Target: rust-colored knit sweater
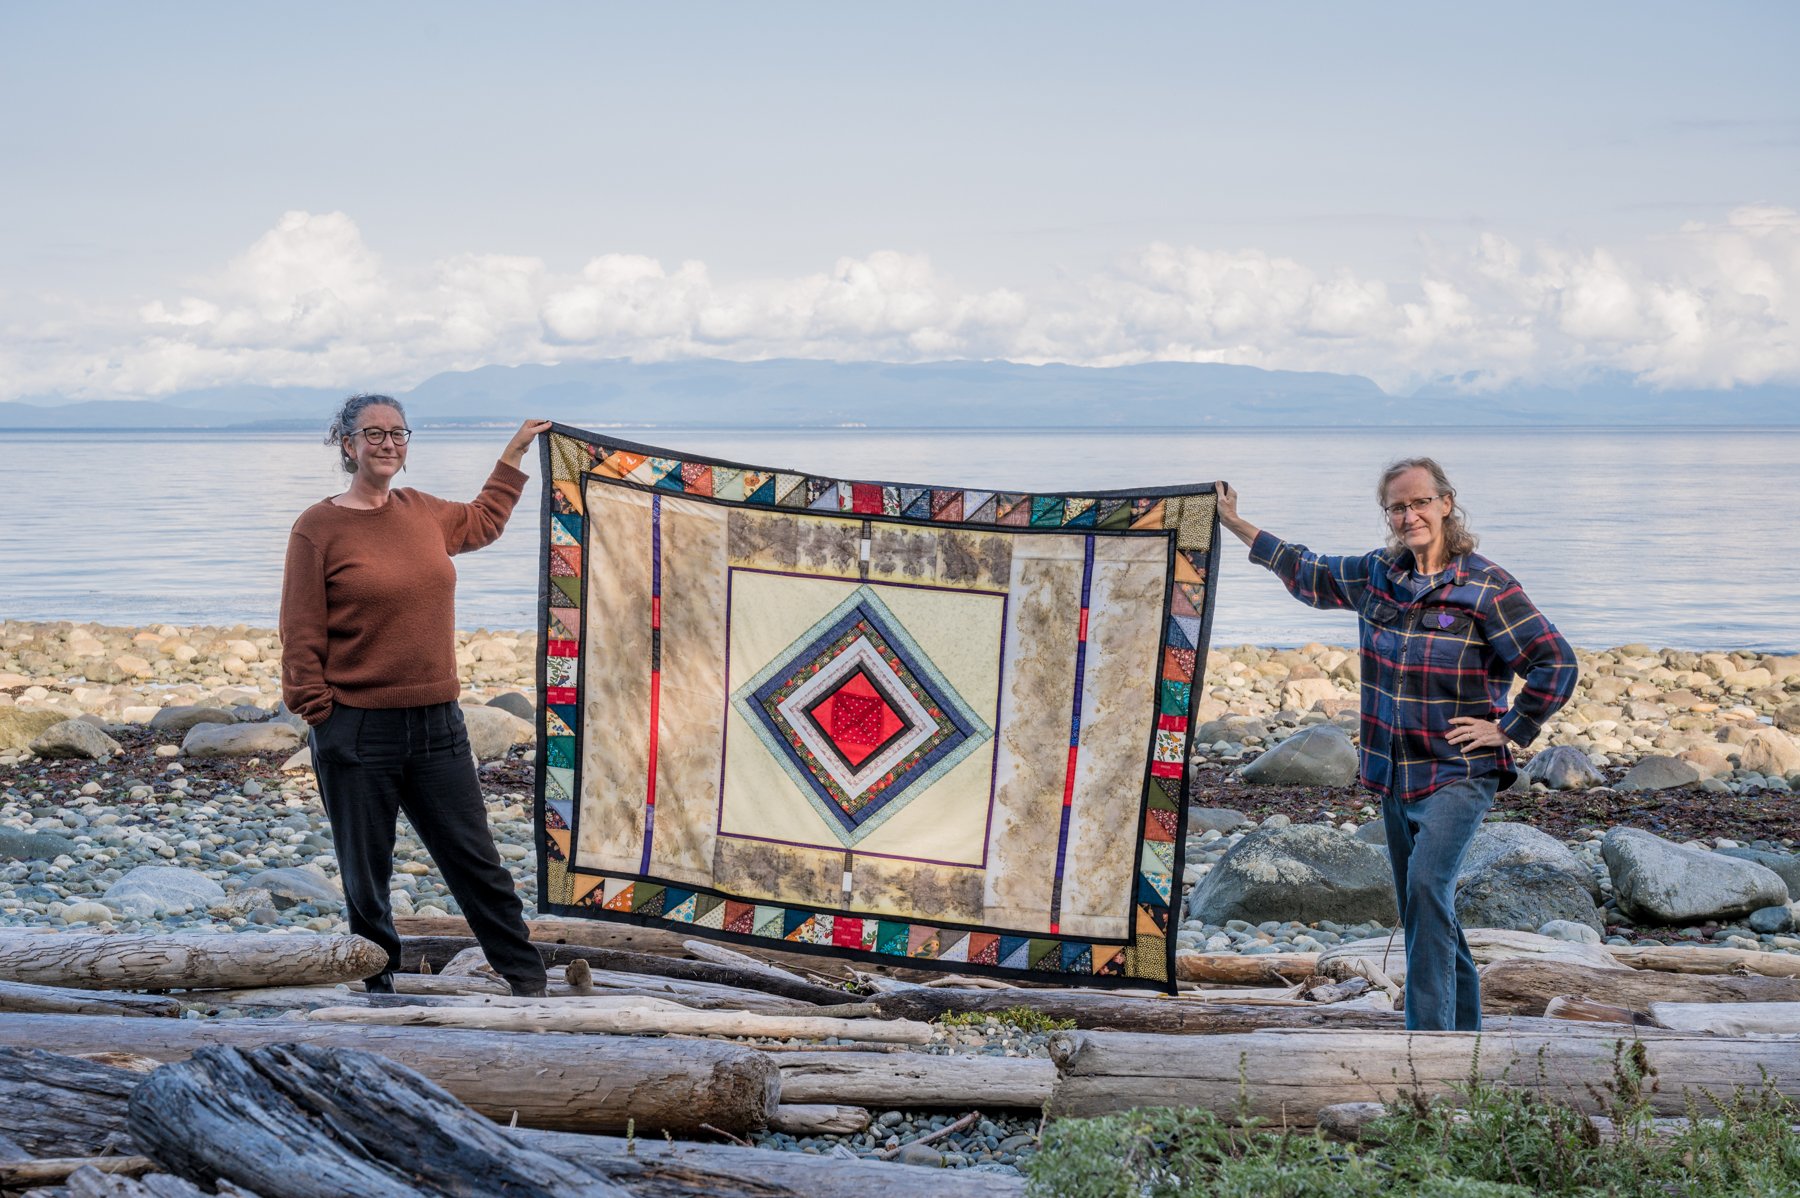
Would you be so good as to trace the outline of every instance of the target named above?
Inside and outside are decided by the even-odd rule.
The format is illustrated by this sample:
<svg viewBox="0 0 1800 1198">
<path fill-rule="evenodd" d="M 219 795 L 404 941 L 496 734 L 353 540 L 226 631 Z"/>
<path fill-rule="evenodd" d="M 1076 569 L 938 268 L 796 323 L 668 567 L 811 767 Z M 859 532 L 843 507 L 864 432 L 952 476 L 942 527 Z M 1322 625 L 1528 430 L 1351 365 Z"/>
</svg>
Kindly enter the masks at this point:
<svg viewBox="0 0 1800 1198">
<path fill-rule="evenodd" d="M 293 525 L 287 552 L 279 624 L 282 647 L 282 687 L 285 704 L 310 724 L 323 723 L 339 700 L 352 707 L 385 708 L 419 706 L 456 700 L 461 690 L 454 659 L 455 571 L 450 556 L 486 546 L 499 537 L 526 483 L 526 474 L 500 461 L 473 503 L 450 502 L 409 488 L 393 489 L 383 507 L 365 510 L 338 506 L 327 498 L 306 509 Z"/>
</svg>

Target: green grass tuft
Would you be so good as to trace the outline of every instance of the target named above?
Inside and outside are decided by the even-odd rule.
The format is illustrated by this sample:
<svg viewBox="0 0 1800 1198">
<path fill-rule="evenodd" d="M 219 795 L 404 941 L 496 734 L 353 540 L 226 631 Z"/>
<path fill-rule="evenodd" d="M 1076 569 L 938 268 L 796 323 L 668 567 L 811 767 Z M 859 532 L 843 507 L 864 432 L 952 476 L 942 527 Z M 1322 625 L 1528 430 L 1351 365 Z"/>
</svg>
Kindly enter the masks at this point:
<svg viewBox="0 0 1800 1198">
<path fill-rule="evenodd" d="M 1072 1019 L 1059 1019 L 1048 1016 L 1033 1008 L 1018 1006 L 998 1011 L 978 1012 L 953 1012 L 940 1015 L 936 1020 L 942 1026 L 979 1028 L 990 1023 L 998 1023 L 1010 1025 L 1025 1033 L 1045 1033 L 1076 1028 L 1076 1021 Z"/>
</svg>

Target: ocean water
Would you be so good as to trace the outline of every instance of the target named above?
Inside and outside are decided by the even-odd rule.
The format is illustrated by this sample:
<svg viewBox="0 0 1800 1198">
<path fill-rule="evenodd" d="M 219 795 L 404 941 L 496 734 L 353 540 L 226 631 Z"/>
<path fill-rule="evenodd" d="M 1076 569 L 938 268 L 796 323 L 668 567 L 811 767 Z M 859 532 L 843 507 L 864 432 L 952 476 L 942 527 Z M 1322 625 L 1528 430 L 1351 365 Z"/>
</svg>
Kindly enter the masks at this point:
<svg viewBox="0 0 1800 1198">
<path fill-rule="evenodd" d="M 620 437 L 686 452 L 839 477 L 1030 491 L 1113 489 L 1227 479 L 1241 491 L 1242 514 L 1266 529 L 1324 552 L 1357 553 L 1378 546 L 1384 531 L 1372 489 L 1381 468 L 1395 457 L 1431 454 L 1450 471 L 1485 554 L 1511 571 L 1572 642 L 1588 648 L 1640 642 L 1655 646 L 1800 651 L 1800 430 L 1450 429 L 1403 430 L 1243 430 L 1223 432 L 942 432 L 627 430 Z M 330 449 L 309 435 L 184 433 L 0 433 L 0 619 L 274 625 L 287 529 L 301 508 L 343 488 Z M 1347 643 L 1355 637 L 1353 617 L 1313 611 L 1296 602 L 1228 536 L 1212 635 L 1215 644 Z M 536 598 L 538 481 L 535 477 L 509 529 L 495 546 L 457 559 L 459 621 L 464 627 L 529 628 Z M 403 482 L 448 498 L 468 498 L 479 488 L 508 431 L 420 432 Z"/>
</svg>

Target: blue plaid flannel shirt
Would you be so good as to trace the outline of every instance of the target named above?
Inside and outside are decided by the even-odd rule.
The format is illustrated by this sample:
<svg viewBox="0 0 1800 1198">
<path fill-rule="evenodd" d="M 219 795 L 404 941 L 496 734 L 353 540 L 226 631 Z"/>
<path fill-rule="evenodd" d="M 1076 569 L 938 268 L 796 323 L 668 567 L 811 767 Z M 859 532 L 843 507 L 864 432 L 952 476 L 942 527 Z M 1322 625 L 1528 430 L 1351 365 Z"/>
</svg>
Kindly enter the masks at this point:
<svg viewBox="0 0 1800 1198">
<path fill-rule="evenodd" d="M 1416 596 L 1395 584 L 1413 568 L 1411 554 L 1383 549 L 1359 556 L 1322 556 L 1261 531 L 1251 548 L 1250 560 L 1273 571 L 1295 597 L 1317 609 L 1354 609 L 1359 615 L 1361 667 L 1361 780 L 1372 791 L 1412 802 L 1457 779 L 1497 773 L 1503 789 L 1517 777 L 1509 745 L 1467 750 L 1446 740 L 1452 717 L 1468 716 L 1493 721 L 1514 745 L 1530 745 L 1546 722 L 1573 694 L 1577 677 L 1576 659 L 1566 640 L 1533 605 L 1518 582 L 1498 566 L 1473 553 L 1455 557 L 1442 581 Z M 1509 709 L 1508 694 L 1513 676 L 1523 677 L 1524 685 Z"/>
</svg>

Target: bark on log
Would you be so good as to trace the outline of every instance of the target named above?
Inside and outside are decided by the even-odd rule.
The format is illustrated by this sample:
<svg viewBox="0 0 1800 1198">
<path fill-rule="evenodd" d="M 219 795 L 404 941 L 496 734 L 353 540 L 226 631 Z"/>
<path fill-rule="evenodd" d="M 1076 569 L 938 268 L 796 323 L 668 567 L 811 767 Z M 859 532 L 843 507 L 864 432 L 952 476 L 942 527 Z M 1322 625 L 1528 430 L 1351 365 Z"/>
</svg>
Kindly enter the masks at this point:
<svg viewBox="0 0 1800 1198">
<path fill-rule="evenodd" d="M 625 1198 L 627 1192 L 609 1182 L 575 1176 L 562 1159 L 519 1143 L 419 1074 L 373 1053 L 308 1045 L 277 1045 L 248 1051 L 216 1047 L 198 1050 L 191 1059 L 156 1070 L 130 1097 L 130 1125 L 135 1139 L 177 1174 L 202 1185 L 222 1177 L 271 1198 L 423 1198 L 427 1195 L 498 1193 L 527 1198 Z"/>
<path fill-rule="evenodd" d="M 930 1024 L 901 1020 L 853 1019 L 795 1016 L 769 1016 L 727 1011 L 693 1011 L 664 999 L 615 999 L 562 1000 L 553 1006 L 541 1002 L 517 1007 L 429 1007 L 407 1006 L 389 1009 L 343 1007 L 325 1008 L 304 1013 L 307 1021 L 374 1026 L 627 1035 L 666 1035 L 866 1040 L 885 1043 L 926 1044 L 934 1036 Z M 607 1002 L 628 1003 L 632 1006 L 598 1006 Z"/>
<path fill-rule="evenodd" d="M 596 972 L 609 970 L 752 989 L 790 999 L 818 1004 L 842 1002 L 845 991 L 802 980 L 778 978 L 727 965 L 611 949 L 539 942 L 534 942 L 547 966 L 565 965 L 583 959 Z M 416 972 L 421 961 L 437 969 L 475 942 L 447 938 L 402 937 L 404 973 Z"/>
<path fill-rule="evenodd" d="M 888 1108 L 1040 1108 L 1049 1097 L 1056 1078 L 1055 1066 L 1043 1059 L 995 1057 L 956 1057 L 919 1053 L 866 1054 L 800 1051 L 769 1056 L 780 1069 L 782 1101 L 790 1103 L 841 1103 Z"/>
<path fill-rule="evenodd" d="M 1226 985 L 1267 985 L 1299 982 L 1314 973 L 1319 954 L 1302 952 L 1249 955 L 1230 953 L 1178 952 L 1176 956 L 1177 981 Z"/>
<path fill-rule="evenodd" d="M 1553 997 L 1573 995 L 1647 1015 L 1650 1003 L 1660 1001 L 1753 1002 L 1800 1002 L 1800 978 L 1696 976 L 1642 970 L 1594 969 L 1564 961 L 1516 959 L 1494 963 L 1480 972 L 1483 1012 L 1541 1015 Z"/>
<path fill-rule="evenodd" d="M 1644 1092 L 1654 1114 L 1686 1114 L 1690 1100 L 1704 1113 L 1714 1110 L 1711 1096 L 1730 1096 L 1740 1087 L 1761 1088 L 1765 1082 L 1787 1097 L 1800 1097 L 1800 1041 L 1735 1041 L 1683 1036 L 1637 1037 L 1623 1027 L 1613 1035 L 1534 1034 L 1499 1031 L 1414 1033 L 1277 1031 L 1198 1039 L 1121 1033 L 1065 1032 L 1053 1035 L 1050 1049 L 1060 1071 L 1049 1109 L 1052 1116 L 1094 1116 L 1145 1106 L 1199 1106 L 1230 1118 L 1241 1111 L 1285 1126 L 1310 1125 L 1324 1106 L 1351 1101 L 1391 1102 L 1416 1088 L 1430 1095 L 1451 1095 L 1476 1072 L 1486 1082 L 1527 1087 L 1591 1114 L 1603 1110 L 1621 1052 L 1654 1075 Z"/>
<path fill-rule="evenodd" d="M 516 1112 L 521 1125 L 562 1130 L 624 1132 L 631 1121 L 640 1135 L 697 1133 L 704 1122 L 738 1133 L 764 1127 L 777 1102 L 779 1074 L 771 1058 L 746 1047 L 715 1041 L 602 1036 L 545 1036 L 515 1033 L 365 1027 L 272 1020 L 155 1020 L 43 1015 L 0 1016 L 0 1045 L 55 1044 L 69 1052 L 127 1050 L 166 1061 L 184 1060 L 208 1044 L 251 1048 L 290 1042 L 345 1047 L 378 1053 L 423 1074 L 485 1116 L 507 1123 Z"/>
<path fill-rule="evenodd" d="M 107 991 L 98 991 L 0 980 L 0 1012 L 51 1014 L 110 1015 L 149 1017 L 180 1017 L 180 1002 L 172 998 Z"/>
<path fill-rule="evenodd" d="M 234 988 L 338 983 L 371 975 L 385 967 L 387 957 L 375 943 L 354 935 L 279 936 L 243 933 L 142 934 L 134 933 L 25 933 L 0 931 L 0 978 L 46 986 L 92 987 L 100 990 Z"/>
<path fill-rule="evenodd" d="M 1610 954 L 1617 963 L 1635 969 L 1686 974 L 1732 974 L 1745 973 L 1771 977 L 1800 977 L 1800 957 L 1782 953 L 1700 946 L 1637 945 L 1633 946 L 1607 946 Z"/>
<path fill-rule="evenodd" d="M 867 1129 L 871 1121 L 870 1111 L 865 1107 L 834 1104 L 784 1104 L 778 1107 L 770 1128 L 793 1135 L 856 1134 Z"/>
<path fill-rule="evenodd" d="M 302 987 L 255 990 L 187 992 L 183 997 L 191 1002 L 204 1002 L 216 1007 L 249 1007 L 272 1010 L 307 1011 L 337 1006 L 370 1009 L 405 1007 L 488 1007 L 576 1003 L 586 998 L 670 1000 L 690 1009 L 748 1011 L 764 1015 L 802 1015 L 825 1010 L 815 1005 L 748 992 L 742 1001 L 661 988 L 653 978 L 643 978 L 644 987 L 620 988 L 604 987 L 589 995 L 574 995 L 554 986 L 545 998 L 512 997 L 509 991 L 460 994 L 372 994 L 340 987 Z"/>
<path fill-rule="evenodd" d="M 144 1078 L 136 1072 L 32 1048 L 0 1048 L 0 1135 L 36 1157 L 82 1157 L 103 1155 L 131 1147 L 125 1119 L 125 1099 Z M 123 1027 L 133 1027 L 149 1021 L 117 1019 Z M 45 1018 L 84 1020 L 82 1016 L 50 1017 Z M 35 1043 L 60 1043 L 51 1037 Z"/>
<path fill-rule="evenodd" d="M 693 958 L 683 942 L 693 938 L 692 933 L 600 920 L 547 918 L 527 921 L 528 934 L 534 943 L 620 950 L 679 959 Z M 851 978 L 852 962 L 826 957 L 759 947 L 752 954 L 759 959 L 823 980 L 832 987 Z M 466 920 L 460 917 L 410 917 L 395 918 L 396 927 L 403 939 L 415 937 L 459 939 L 464 947 L 475 942 Z M 869 962 L 855 962 L 855 970 L 922 984 L 940 976 L 940 972 Z"/>
<path fill-rule="evenodd" d="M 524 1131 L 512 1133 L 524 1142 L 588 1168 L 598 1174 L 646 1196 L 688 1193 L 718 1194 L 725 1198 L 770 1192 L 743 1188 L 759 1184 L 810 1198 L 1023 1198 L 1026 1189 L 1022 1178 L 957 1170 L 938 1170 L 898 1164 L 701 1143 L 670 1143 L 641 1139 L 630 1145 L 621 1139 Z M 733 1179 L 739 1188 L 676 1188 L 694 1177 Z"/>
</svg>

